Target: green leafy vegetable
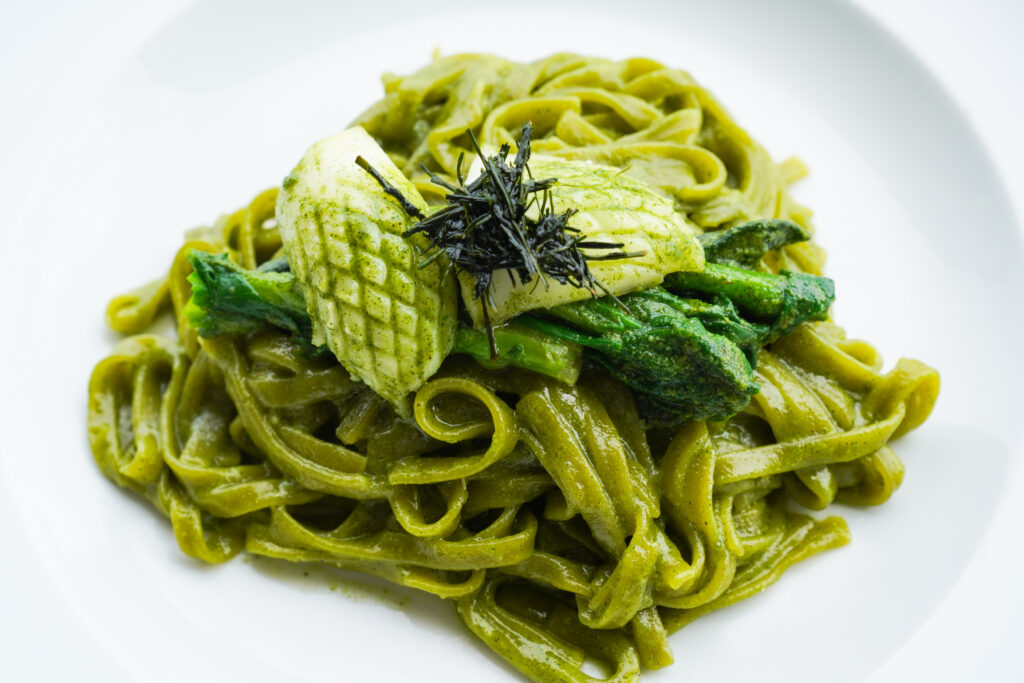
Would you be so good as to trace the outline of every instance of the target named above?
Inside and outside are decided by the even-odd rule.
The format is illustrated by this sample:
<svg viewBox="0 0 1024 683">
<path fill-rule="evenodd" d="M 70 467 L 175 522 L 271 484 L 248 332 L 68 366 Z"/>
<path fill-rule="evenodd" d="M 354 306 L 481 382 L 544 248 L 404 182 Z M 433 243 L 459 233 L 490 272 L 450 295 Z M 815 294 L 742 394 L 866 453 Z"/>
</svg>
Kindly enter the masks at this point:
<svg viewBox="0 0 1024 683">
<path fill-rule="evenodd" d="M 246 334 L 273 326 L 292 332 L 297 341 L 310 346 L 321 353 L 328 353 L 325 347 L 312 347 L 312 326 L 304 301 L 286 261 L 280 260 L 266 263 L 257 270 L 246 270 L 229 259 L 228 254 L 213 254 L 192 249 L 186 256 L 195 271 L 189 277 L 194 294 L 185 308 L 187 318 L 202 336 L 214 337 L 226 334 Z M 582 358 L 581 349 L 575 344 L 539 333 L 528 327 L 512 322 L 494 329 L 498 357 L 492 360 L 486 334 L 472 328 L 459 327 L 451 353 L 469 355 L 487 368 L 514 366 L 544 374 L 568 383 L 574 383 L 578 377 Z"/>
<path fill-rule="evenodd" d="M 581 368 L 582 354 L 579 345 L 538 331 L 527 325 L 515 321 L 493 328 L 498 355 L 496 360 L 492 360 L 486 334 L 472 327 L 460 326 L 456 333 L 456 337 L 452 352 L 470 355 L 482 366 L 490 369 L 514 366 L 540 373 L 570 384 L 576 383 Z"/>
<path fill-rule="evenodd" d="M 711 302 L 693 298 L 685 298 L 674 295 L 659 287 L 644 291 L 645 296 L 671 307 L 681 314 L 699 321 L 707 331 L 727 338 L 742 350 L 752 368 L 756 363 L 756 352 L 763 346 L 771 331 L 771 325 L 752 322 L 742 317 L 730 299 L 721 295 L 713 296 Z"/>
<path fill-rule="evenodd" d="M 758 390 L 750 365 L 742 350 L 726 336 L 709 332 L 699 319 L 689 317 L 677 306 L 668 301 L 672 296 L 659 287 L 625 296 L 621 301 L 629 308 L 629 315 L 605 299 L 586 300 L 554 308 L 549 311 L 559 322 L 522 315 L 518 320 L 544 333 L 587 347 L 587 356 L 637 391 L 644 402 L 658 409 L 644 411 L 669 414 L 677 420 L 683 418 L 723 420 L 741 410 Z"/>
<path fill-rule="evenodd" d="M 832 279 L 783 270 L 781 274 L 764 273 L 727 265 L 708 263 L 702 273 L 676 273 L 665 277 L 664 285 L 670 292 L 682 296 L 716 296 L 728 298 L 738 310 L 756 321 L 769 323 L 770 327 L 761 344 L 769 343 L 792 330 L 803 321 L 810 319 L 824 319 L 835 297 L 834 284 Z"/>
<path fill-rule="evenodd" d="M 708 262 L 753 269 L 762 256 L 770 250 L 810 239 L 811 235 L 805 228 L 789 220 L 777 219 L 764 219 L 742 223 L 726 230 L 706 233 L 698 237 Z"/>
<path fill-rule="evenodd" d="M 548 309 L 544 318 L 528 314 L 493 329 L 496 359 L 486 334 L 472 327 L 459 326 L 451 352 L 470 355 L 486 368 L 518 366 L 571 383 L 578 377 L 583 346 L 588 358 L 634 388 L 643 413 L 654 421 L 675 422 L 684 419 L 724 419 L 743 409 L 758 388 L 752 372 L 758 350 L 805 320 L 824 317 L 835 296 L 832 280 L 800 273 L 765 273 L 708 261 L 702 273 L 674 273 L 665 278 L 664 285 L 625 295 L 619 303 L 607 298 L 582 300 Z M 308 341 L 311 328 L 305 305 L 285 261 L 269 263 L 254 271 L 245 271 L 225 256 L 193 251 L 188 256 L 196 271 L 192 277 L 194 293 L 186 314 L 203 336 L 257 330 L 270 323 Z M 765 251 L 800 235 L 784 221 L 759 221 L 724 230 L 716 243 L 715 258 L 757 260 Z"/>
<path fill-rule="evenodd" d="M 758 388 L 752 373 L 757 350 L 806 319 L 825 315 L 834 295 L 829 279 L 794 273 L 778 275 L 709 264 L 704 274 L 675 274 L 665 280 L 677 293 L 656 287 L 622 297 L 627 313 L 607 298 L 583 300 L 549 309 L 550 320 L 527 315 L 493 329 L 498 359 L 493 359 L 486 334 L 466 325 L 458 328 L 451 353 L 468 354 L 485 367 L 519 366 L 572 384 L 578 377 L 582 346 L 587 348 L 586 356 L 634 388 L 646 417 L 668 423 L 682 419 L 724 419 L 743 408 Z M 203 336 L 256 331 L 270 324 L 289 331 L 308 344 L 311 326 L 305 305 L 284 262 L 265 264 L 261 270 L 247 271 L 223 256 L 194 251 L 187 255 L 193 266 L 193 297 L 185 312 Z"/>
<path fill-rule="evenodd" d="M 778 275 L 750 270 L 735 264 L 755 264 L 768 250 L 809 238 L 807 231 L 792 222 L 775 220 L 747 222 L 716 234 L 713 240 L 702 236 L 707 261 L 703 272 L 679 272 L 666 276 L 663 285 L 625 296 L 621 299 L 632 315 L 627 315 L 603 300 L 582 301 L 550 309 L 548 313 L 560 322 L 523 316 L 519 320 L 544 332 L 586 346 L 586 356 L 630 385 L 638 394 L 638 403 L 649 420 L 674 423 L 682 419 L 724 419 L 743 409 L 758 388 L 752 373 L 758 350 L 809 319 L 824 319 L 834 298 L 834 283 L 828 278 L 785 271 Z"/>
<path fill-rule="evenodd" d="M 188 279 L 192 286 L 192 296 L 184 311 L 187 320 L 202 336 L 213 337 L 229 334 L 245 333 L 269 324 L 284 329 L 305 340 L 311 339 L 312 328 L 303 297 L 297 288 L 294 277 L 287 269 L 287 264 L 284 260 L 268 262 L 256 270 L 248 270 L 233 262 L 227 254 L 213 254 L 191 249 L 186 256 L 193 270 Z"/>
<path fill-rule="evenodd" d="M 752 362 L 756 349 L 777 339 L 807 319 L 824 319 L 834 299 L 834 284 L 831 279 L 786 271 L 778 275 L 752 270 L 768 251 L 810 239 L 810 232 L 794 222 L 780 219 L 764 219 L 743 223 L 724 230 L 702 235 L 698 238 L 705 252 L 706 266 L 701 273 L 675 273 L 665 278 L 664 287 L 681 296 L 695 296 L 710 300 L 716 308 L 716 318 L 701 318 L 709 330 L 725 334 L 743 348 Z M 748 329 L 758 328 L 754 339 L 743 341 L 743 331 L 724 323 L 726 318 L 733 322 L 737 317 L 736 308 L 753 320 L 767 324 L 767 329 L 756 323 L 744 321 Z M 726 305 L 731 311 L 717 310 L 720 305 Z"/>
</svg>

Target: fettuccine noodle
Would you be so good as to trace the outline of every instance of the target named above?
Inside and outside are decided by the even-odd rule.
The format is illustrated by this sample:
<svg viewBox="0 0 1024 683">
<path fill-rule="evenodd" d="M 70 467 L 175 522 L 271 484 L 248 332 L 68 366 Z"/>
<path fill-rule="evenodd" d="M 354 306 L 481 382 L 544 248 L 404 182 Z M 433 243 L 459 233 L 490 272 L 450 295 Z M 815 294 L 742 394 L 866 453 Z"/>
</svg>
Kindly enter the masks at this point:
<svg viewBox="0 0 1024 683">
<path fill-rule="evenodd" d="M 107 321 L 127 337 L 95 369 L 89 387 L 89 433 L 94 458 L 109 479 L 144 496 L 169 518 L 183 552 L 206 562 L 220 563 L 241 552 L 355 570 L 452 600 L 464 625 L 531 680 L 587 681 L 584 659 L 602 660 L 616 682 L 673 662 L 667 636 L 701 615 L 749 597 L 772 583 L 793 563 L 847 542 L 850 533 L 840 517 L 814 517 L 794 511 L 791 501 L 815 511 L 833 504 L 876 505 L 886 501 L 903 479 L 904 467 L 888 442 L 923 423 L 938 394 L 938 374 L 920 361 L 902 360 L 886 373 L 878 353 L 831 322 L 806 323 L 757 354 L 756 378 L 761 388 L 745 410 L 724 423 L 689 422 L 673 430 L 644 424 L 630 388 L 592 367 L 573 386 L 524 370 L 487 371 L 465 356 L 451 356 L 415 396 L 412 420 L 400 420 L 387 403 L 331 359 L 312 358 L 281 332 L 201 339 L 180 314 L 190 295 L 186 250 L 224 251 L 250 269 L 278 254 L 282 243 L 273 220 L 276 190 L 268 190 L 243 209 L 189 236 L 164 278 L 111 302 Z M 453 179 L 469 128 L 488 146 L 512 141 L 524 121 L 534 122 L 536 153 L 613 165 L 667 193 L 690 221 L 709 231 L 754 218 L 787 218 L 808 227 L 809 212 L 789 199 L 785 186 L 804 172 L 798 161 L 777 165 L 691 76 L 644 58 L 615 62 L 566 54 L 520 65 L 484 54 L 441 58 L 409 77 L 385 77 L 385 97 L 357 119 L 432 203 L 443 199 L 420 166 Z M 822 273 L 821 248 L 807 241 L 768 253 L 760 268 Z M 144 332 L 167 309 L 179 320 L 177 341 Z"/>
</svg>

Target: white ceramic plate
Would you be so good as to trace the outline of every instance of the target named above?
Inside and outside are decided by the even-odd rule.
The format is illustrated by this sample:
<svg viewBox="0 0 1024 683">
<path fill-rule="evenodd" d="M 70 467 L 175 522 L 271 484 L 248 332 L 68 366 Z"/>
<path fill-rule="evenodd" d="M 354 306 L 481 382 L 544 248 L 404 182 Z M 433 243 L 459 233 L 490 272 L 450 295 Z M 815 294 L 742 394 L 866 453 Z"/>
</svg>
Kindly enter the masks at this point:
<svg viewBox="0 0 1024 683">
<path fill-rule="evenodd" d="M 165 520 L 102 478 L 91 461 L 85 435 L 85 387 L 92 367 L 116 340 L 102 325 L 107 298 L 165 269 L 186 228 L 205 223 L 279 181 L 312 141 L 336 131 L 382 94 L 377 77 L 384 71 L 408 72 L 427 62 L 432 52 L 489 51 L 524 60 L 566 50 L 612 57 L 645 55 L 692 71 L 778 159 L 798 154 L 813 171 L 796 196 L 816 210 L 817 238 L 831 253 L 828 272 L 838 283 L 837 319 L 851 334 L 874 341 L 891 364 L 900 354 L 921 358 L 942 370 L 943 392 L 930 422 L 896 446 L 909 470 L 903 487 L 887 505 L 870 510 L 836 509 L 851 522 L 853 543 L 797 566 L 761 596 L 703 618 L 671 638 L 678 663 L 643 680 L 857 681 L 865 678 L 901 648 L 945 597 L 968 563 L 1004 491 L 1003 481 L 1020 441 L 1021 388 L 1005 380 L 1024 376 L 1012 343 L 1022 335 L 1020 318 L 1006 316 L 996 293 L 1022 290 L 1018 231 L 985 154 L 951 102 L 912 57 L 861 14 L 841 3 L 665 2 L 526 4 L 518 10 L 453 9 L 396 1 L 356 10 L 335 4 L 199 2 L 172 17 L 111 71 L 99 90 L 66 105 L 79 112 L 48 148 L 17 211 L 2 288 L 6 374 L 4 450 L 0 454 L 0 528 L 13 561 L 0 570 L 9 594 L 4 620 L 6 660 L 19 679 L 82 672 L 109 681 L 516 680 L 515 672 L 459 628 L 449 604 L 361 579 L 241 560 L 210 569 L 181 556 Z M 18 642 L 19 622 L 33 628 L 52 617 L 51 642 Z"/>
</svg>

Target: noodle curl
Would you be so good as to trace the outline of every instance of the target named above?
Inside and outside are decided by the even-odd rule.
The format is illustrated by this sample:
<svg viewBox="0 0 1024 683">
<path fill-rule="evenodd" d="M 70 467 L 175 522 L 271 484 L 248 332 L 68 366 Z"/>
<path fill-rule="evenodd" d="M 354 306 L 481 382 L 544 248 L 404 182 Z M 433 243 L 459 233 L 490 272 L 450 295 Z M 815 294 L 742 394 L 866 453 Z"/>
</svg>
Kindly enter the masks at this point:
<svg viewBox="0 0 1024 683">
<path fill-rule="evenodd" d="M 281 332 L 200 339 L 181 314 L 190 294 L 186 249 L 225 252 L 248 269 L 279 255 L 282 245 L 274 220 L 275 190 L 268 190 L 239 211 L 189 235 L 164 278 L 110 302 L 108 322 L 127 337 L 95 368 L 89 386 L 89 438 L 96 461 L 107 478 L 148 498 L 170 521 L 182 552 L 208 563 L 223 562 L 241 551 L 293 562 L 314 562 L 361 572 L 452 600 L 463 624 L 531 680 L 593 681 L 582 669 L 588 656 L 605 662 L 614 681 L 634 681 L 642 668 L 666 667 L 673 659 L 667 636 L 702 615 L 758 593 L 794 563 L 850 539 L 842 518 L 801 515 L 790 503 L 820 511 L 835 503 L 876 506 L 889 498 L 903 479 L 904 467 L 888 442 L 922 424 L 937 398 L 937 371 L 906 358 L 884 373 L 876 350 L 850 338 L 833 322 L 805 323 L 757 354 L 756 379 L 762 388 L 743 412 L 722 423 L 689 422 L 673 430 L 645 425 L 629 387 L 591 366 L 574 386 L 520 369 L 486 370 L 465 357 L 451 356 L 415 396 L 413 418 L 408 421 L 331 359 L 319 358 Z M 753 218 L 788 218 L 809 227 L 809 212 L 791 201 L 784 187 L 803 172 L 796 162 L 777 165 L 688 74 L 643 58 L 616 62 L 564 54 L 520 65 L 482 54 L 440 58 L 412 76 L 386 78 L 385 97 L 357 119 L 429 199 L 440 200 L 426 172 L 455 178 L 459 155 L 468 151 L 467 128 L 489 146 L 511 142 L 524 121 L 534 122 L 535 152 L 614 165 L 668 193 L 688 219 L 708 231 Z M 771 251 L 759 266 L 820 274 L 824 253 L 810 242 Z M 165 310 L 178 320 L 178 341 L 141 333 Z"/>
</svg>

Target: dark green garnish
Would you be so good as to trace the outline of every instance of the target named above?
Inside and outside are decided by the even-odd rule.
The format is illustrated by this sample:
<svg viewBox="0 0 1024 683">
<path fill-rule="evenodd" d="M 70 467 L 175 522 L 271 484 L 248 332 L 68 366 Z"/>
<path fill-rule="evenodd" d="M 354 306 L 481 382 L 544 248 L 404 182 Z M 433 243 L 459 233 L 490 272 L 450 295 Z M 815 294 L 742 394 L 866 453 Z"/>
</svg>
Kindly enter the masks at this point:
<svg viewBox="0 0 1024 683">
<path fill-rule="evenodd" d="M 303 297 L 284 259 L 268 261 L 255 270 L 248 270 L 233 262 L 227 254 L 215 254 L 193 249 L 185 254 L 194 271 L 187 277 L 192 289 L 192 295 L 184 311 L 185 317 L 201 336 L 209 337 L 250 332 L 268 323 L 288 331 L 300 339 L 309 340 L 312 335 L 312 328 Z"/>
<path fill-rule="evenodd" d="M 752 373 L 758 350 L 805 320 L 824 318 L 834 298 L 834 285 L 830 279 L 799 273 L 771 274 L 710 263 L 703 274 L 678 273 L 666 277 L 664 285 L 625 295 L 622 300 L 632 314 L 627 315 L 604 299 L 588 299 L 548 309 L 542 316 L 529 314 L 518 317 L 515 321 L 552 336 L 586 347 L 585 356 L 634 388 L 642 415 L 655 422 L 670 422 L 685 419 L 723 420 L 744 408 L 758 388 Z"/>
<path fill-rule="evenodd" d="M 710 293 L 729 299 L 735 307 L 750 320 L 769 323 L 769 329 L 759 345 L 770 343 L 791 331 L 804 320 L 824 320 L 835 297 L 834 282 L 828 278 L 784 270 L 777 274 L 759 272 L 728 265 L 708 263 L 702 273 L 675 273 L 664 278 L 663 287 L 673 293 L 685 297 Z"/>
<path fill-rule="evenodd" d="M 388 194 L 396 198 L 408 215 L 421 220 L 404 235 L 425 234 L 435 250 L 427 262 L 443 252 L 453 265 L 474 277 L 473 298 L 482 299 L 482 310 L 492 350 L 496 354 L 488 313 L 487 294 L 495 271 L 507 270 L 515 273 L 520 284 L 527 284 L 535 278 L 551 277 L 559 283 L 587 289 L 594 295 L 598 289 L 608 295 L 612 294 L 594 278 L 586 260 L 608 260 L 636 257 L 644 253 L 621 251 L 622 243 L 590 241 L 568 223 L 575 210 L 555 213 L 549 190 L 558 179 L 534 179 L 528 169 L 532 124 L 528 122 L 523 125 L 515 159 L 509 164 L 510 145 L 501 145 L 497 155 L 486 158 L 471 130 L 466 132 L 485 169 L 479 176 L 467 185 L 462 173 L 463 156 L 459 158 L 456 171 L 458 185 L 453 185 L 435 174 L 429 174 L 433 183 L 447 190 L 447 205 L 425 217 L 361 157 L 355 162 L 369 172 Z M 580 250 L 621 250 L 613 253 L 585 256 Z M 537 209 L 536 219 L 526 214 L 535 205 Z"/>
<path fill-rule="evenodd" d="M 811 236 L 808 230 L 791 221 L 783 219 L 759 219 L 739 224 L 728 229 L 703 234 L 698 238 L 702 246 L 707 262 L 753 269 L 766 252 L 788 245 L 809 240 Z"/>
<path fill-rule="evenodd" d="M 546 334 L 584 346 L 586 357 L 633 388 L 643 415 L 665 421 L 683 419 L 704 419 L 723 420 L 743 409 L 759 388 L 748 361 L 740 347 L 727 336 L 710 332 L 698 317 L 690 317 L 691 306 L 659 287 L 625 295 L 623 299 L 632 314 L 628 315 L 604 299 L 590 299 L 555 307 L 546 312 L 551 319 L 522 315 L 516 321 Z"/>
<path fill-rule="evenodd" d="M 361 168 L 370 174 L 381 186 L 386 193 L 398 201 L 401 207 L 409 216 L 423 220 L 426 216 L 401 193 L 402 192 L 392 185 L 362 156 L 356 156 L 355 163 Z"/>
<path fill-rule="evenodd" d="M 520 316 L 516 321 L 555 337 L 585 346 L 585 356 L 634 388 L 641 414 L 653 423 L 675 423 L 685 419 L 724 419 L 743 409 L 758 388 L 752 372 L 758 351 L 806 320 L 824 320 L 834 299 L 834 283 L 828 278 L 785 271 L 775 274 L 750 270 L 769 250 L 808 239 L 810 234 L 798 225 L 785 220 L 757 220 L 701 237 L 707 260 L 704 272 L 668 274 L 662 286 L 626 295 L 621 299 L 633 314 L 627 316 L 604 300 L 585 300 L 549 309 L 546 313 Z"/>
</svg>

